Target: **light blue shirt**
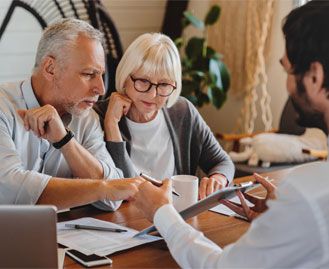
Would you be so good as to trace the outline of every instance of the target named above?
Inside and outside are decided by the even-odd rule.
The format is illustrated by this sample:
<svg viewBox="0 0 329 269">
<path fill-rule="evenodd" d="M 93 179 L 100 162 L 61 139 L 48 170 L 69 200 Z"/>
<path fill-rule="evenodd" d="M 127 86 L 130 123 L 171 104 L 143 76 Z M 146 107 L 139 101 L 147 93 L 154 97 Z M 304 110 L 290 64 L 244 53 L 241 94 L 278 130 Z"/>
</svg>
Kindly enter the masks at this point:
<svg viewBox="0 0 329 269">
<path fill-rule="evenodd" d="M 51 177 L 73 178 L 73 176 L 70 168 L 60 150 L 55 149 L 47 140 L 38 137 L 31 131 L 25 131 L 23 121 L 17 113 L 17 109 L 32 109 L 40 106 L 34 94 L 30 79 L 17 83 L 9 83 L 0 85 L 0 204 L 35 204 L 46 186 Z M 114 163 L 105 146 L 103 132 L 99 122 L 98 116 L 93 109 L 86 116 L 82 117 L 72 116 L 62 119 L 64 123 L 75 135 L 75 139 L 95 157 L 102 165 L 104 172 L 104 178 L 122 178 L 122 174 L 121 170 L 115 167 Z M 99 208 L 113 210 L 120 206 L 120 202 L 102 201 L 95 204 Z"/>
</svg>

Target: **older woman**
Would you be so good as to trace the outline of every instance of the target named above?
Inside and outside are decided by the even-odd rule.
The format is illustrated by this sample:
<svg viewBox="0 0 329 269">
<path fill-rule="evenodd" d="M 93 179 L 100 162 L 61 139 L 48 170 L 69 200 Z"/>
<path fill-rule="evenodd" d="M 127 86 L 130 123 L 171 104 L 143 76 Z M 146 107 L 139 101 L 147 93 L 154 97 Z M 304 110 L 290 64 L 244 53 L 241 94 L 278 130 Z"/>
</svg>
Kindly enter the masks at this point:
<svg viewBox="0 0 329 269">
<path fill-rule="evenodd" d="M 181 90 L 181 65 L 178 50 L 170 38 L 160 33 L 148 33 L 140 36 L 129 46 L 118 66 L 116 73 L 116 87 L 117 91 L 111 94 L 108 106 L 100 103 L 97 109 L 104 121 L 104 129 L 107 148 L 111 155 L 117 167 L 121 168 L 126 178 L 134 176 L 142 171 L 158 179 L 169 178 L 176 174 L 195 174 L 198 166 L 208 175 L 201 180 L 199 195 L 201 199 L 229 183 L 232 179 L 234 174 L 234 166 L 227 154 L 219 145 L 209 128 L 193 105 L 185 98 L 179 97 Z"/>
</svg>

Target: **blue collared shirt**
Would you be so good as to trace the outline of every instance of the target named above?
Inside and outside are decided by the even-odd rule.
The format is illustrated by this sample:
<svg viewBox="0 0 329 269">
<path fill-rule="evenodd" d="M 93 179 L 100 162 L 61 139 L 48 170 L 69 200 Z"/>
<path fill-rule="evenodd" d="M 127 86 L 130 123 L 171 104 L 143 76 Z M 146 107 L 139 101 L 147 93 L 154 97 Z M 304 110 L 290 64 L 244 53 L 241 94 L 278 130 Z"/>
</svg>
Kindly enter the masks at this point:
<svg viewBox="0 0 329 269">
<path fill-rule="evenodd" d="M 31 131 L 25 131 L 23 121 L 17 113 L 17 109 L 32 109 L 40 106 L 32 88 L 31 79 L 17 83 L 11 83 L 0 85 L 0 204 L 35 204 L 51 177 L 73 178 L 73 176 L 70 168 L 60 150 L 55 149 L 47 140 L 38 137 Z M 120 169 L 116 168 L 114 163 L 105 146 L 103 132 L 99 122 L 98 116 L 93 109 L 84 117 L 71 116 L 63 120 L 64 124 L 74 133 L 75 139 L 95 157 L 102 165 L 104 172 L 104 178 L 122 178 L 122 173 Z M 104 209 L 116 209 L 120 204 L 120 202 L 103 201 L 103 202 L 95 204 Z"/>
</svg>

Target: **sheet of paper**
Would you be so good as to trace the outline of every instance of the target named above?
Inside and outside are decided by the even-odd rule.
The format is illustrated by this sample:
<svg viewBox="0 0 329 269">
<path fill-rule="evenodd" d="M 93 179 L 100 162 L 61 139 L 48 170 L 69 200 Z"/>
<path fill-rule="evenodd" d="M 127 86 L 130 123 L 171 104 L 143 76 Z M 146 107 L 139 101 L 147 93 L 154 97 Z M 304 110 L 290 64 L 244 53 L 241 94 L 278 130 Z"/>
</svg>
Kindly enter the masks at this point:
<svg viewBox="0 0 329 269">
<path fill-rule="evenodd" d="M 237 214 L 233 211 L 227 207 L 221 204 L 218 205 L 210 209 L 210 211 L 211 211 L 222 214 L 229 216 L 236 216 L 241 217 L 241 216 Z M 230 199 L 230 201 L 240 204 L 241 204 L 239 199 L 236 195 L 234 198 Z M 246 200 L 247 204 L 249 207 L 253 206 L 253 204 Z"/>
<path fill-rule="evenodd" d="M 66 249 L 60 248 L 58 248 L 58 267 L 59 269 L 63 269 L 64 265 L 65 253 Z"/>
<path fill-rule="evenodd" d="M 97 254 L 95 255 L 104 256 L 123 250 L 147 243 L 163 239 L 159 237 L 149 235 L 133 238 L 134 235 L 138 233 L 138 231 L 114 223 L 103 221 L 93 218 L 82 218 L 71 221 L 57 223 L 57 242 L 65 246 L 77 250 L 86 255 Z M 104 231 L 100 231 L 80 229 L 73 229 L 64 226 L 68 223 L 73 224 L 78 224 L 112 228 L 116 228 L 128 230 L 128 232 L 119 233 Z"/>
</svg>

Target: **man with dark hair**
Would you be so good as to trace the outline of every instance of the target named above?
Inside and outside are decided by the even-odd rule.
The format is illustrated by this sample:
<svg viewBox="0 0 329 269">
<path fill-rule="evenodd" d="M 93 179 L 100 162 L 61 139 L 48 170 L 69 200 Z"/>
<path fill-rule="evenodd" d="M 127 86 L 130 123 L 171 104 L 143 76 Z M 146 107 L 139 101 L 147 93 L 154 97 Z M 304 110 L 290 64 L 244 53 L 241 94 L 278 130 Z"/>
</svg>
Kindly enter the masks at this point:
<svg viewBox="0 0 329 269">
<path fill-rule="evenodd" d="M 241 268 L 323 268 L 329 267 L 329 186 L 328 182 L 329 166 L 327 162 L 316 162 L 297 167 L 282 182 L 277 189 L 262 177 L 255 177 L 267 189 L 268 194 L 265 200 L 237 193 L 244 207 L 239 207 L 226 201 L 225 204 L 251 219 L 255 218 L 258 210 L 267 211 L 254 221 L 249 230 L 237 242 L 222 249 L 216 245 L 186 223 L 182 219 L 171 205 L 170 196 L 171 185 L 168 179 L 160 189 L 147 182 L 140 185 L 139 190 L 135 197 L 135 204 L 145 215 L 149 220 L 153 220 L 157 228 L 166 241 L 173 256 L 182 268 L 226 268 L 230 267 Z M 329 3 L 324 1 L 313 1 L 292 11 L 287 17 L 283 27 L 286 43 L 286 51 L 281 62 L 288 75 L 287 80 L 287 86 L 289 94 L 293 99 L 300 112 L 300 119 L 309 125 L 320 119 L 329 127 L 329 95 L 328 91 L 329 69 Z M 245 198 L 253 201 L 256 206 L 252 208 L 248 208 L 245 203 Z"/>
<path fill-rule="evenodd" d="M 329 55 L 328 51 L 329 45 L 329 36 L 326 31 L 326 25 L 329 25 L 329 17 L 327 16 L 329 7 L 329 1 L 311 1 L 302 8 L 293 10 L 287 17 L 283 27 L 283 31 L 286 41 L 286 52 L 284 56 L 280 61 L 288 74 L 287 85 L 288 91 L 292 99 L 295 109 L 299 115 L 298 124 L 305 127 L 316 127 L 321 129 L 327 133 L 327 126 L 325 122 L 324 115 L 315 104 L 311 102 L 310 98 L 306 93 L 306 89 L 303 80 L 304 76 L 320 64 L 325 74 L 329 71 Z M 329 93 L 329 75 L 323 77 L 323 89 Z M 316 77 L 312 75 L 312 81 Z M 296 92 L 292 91 L 296 88 Z"/>
</svg>

